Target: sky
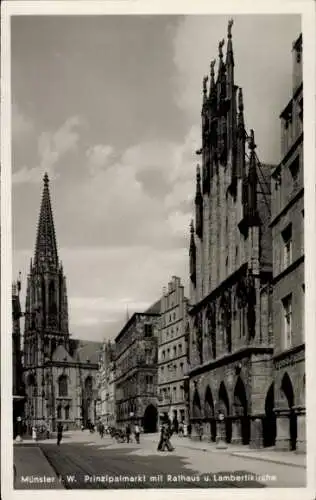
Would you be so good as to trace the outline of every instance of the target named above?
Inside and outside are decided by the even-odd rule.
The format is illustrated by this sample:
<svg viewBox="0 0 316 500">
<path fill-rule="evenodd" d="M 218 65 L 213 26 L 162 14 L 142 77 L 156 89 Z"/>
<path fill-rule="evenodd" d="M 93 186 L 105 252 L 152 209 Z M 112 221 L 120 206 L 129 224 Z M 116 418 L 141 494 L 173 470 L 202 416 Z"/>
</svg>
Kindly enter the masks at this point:
<svg viewBox="0 0 316 500">
<path fill-rule="evenodd" d="M 208 74 L 210 61 L 218 56 L 218 42 L 227 36 L 228 17 L 219 15 L 161 16 L 17 16 L 11 19 L 12 144 L 13 278 L 22 272 L 22 301 L 23 305 L 29 263 L 34 251 L 44 172 L 48 172 L 59 254 L 67 280 L 71 334 L 78 338 L 96 340 L 115 337 L 124 324 L 127 312 L 143 311 L 159 298 L 173 275 L 180 276 L 187 292 L 188 286 L 188 268 L 189 224 L 192 216 L 195 187 L 196 150 L 201 146 L 200 119 L 203 76 Z M 292 90 L 292 43 L 301 32 L 300 17 L 295 15 L 235 15 L 232 31 L 235 62 L 235 83 L 243 88 L 246 129 L 254 128 L 258 155 L 261 162 L 276 164 L 280 161 L 280 113 L 289 100 Z"/>
</svg>

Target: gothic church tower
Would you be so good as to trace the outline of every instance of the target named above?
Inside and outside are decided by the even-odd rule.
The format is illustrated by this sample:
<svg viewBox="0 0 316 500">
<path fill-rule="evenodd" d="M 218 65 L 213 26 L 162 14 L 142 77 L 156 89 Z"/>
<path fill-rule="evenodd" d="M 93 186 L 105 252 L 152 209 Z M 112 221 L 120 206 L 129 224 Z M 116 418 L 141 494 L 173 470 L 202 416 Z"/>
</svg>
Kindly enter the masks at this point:
<svg viewBox="0 0 316 500">
<path fill-rule="evenodd" d="M 34 257 L 31 261 L 27 284 L 25 313 L 24 348 L 24 370 L 26 386 L 28 395 L 26 413 L 31 422 L 41 420 L 45 417 L 45 405 L 44 401 L 47 396 L 47 367 L 58 345 L 62 345 L 67 351 L 69 347 L 68 310 L 66 282 L 61 262 L 59 261 L 49 189 L 49 177 L 45 173 L 43 191 L 37 233 Z"/>
<path fill-rule="evenodd" d="M 40 367 L 46 358 L 50 359 L 57 345 L 62 343 L 67 350 L 69 341 L 68 320 L 68 311 L 66 282 L 62 265 L 59 261 L 49 189 L 49 183 L 48 174 L 44 175 L 44 185 L 37 232 L 34 260 L 30 265 L 27 287 L 25 314 L 25 326 L 24 343 L 25 367 Z"/>
</svg>

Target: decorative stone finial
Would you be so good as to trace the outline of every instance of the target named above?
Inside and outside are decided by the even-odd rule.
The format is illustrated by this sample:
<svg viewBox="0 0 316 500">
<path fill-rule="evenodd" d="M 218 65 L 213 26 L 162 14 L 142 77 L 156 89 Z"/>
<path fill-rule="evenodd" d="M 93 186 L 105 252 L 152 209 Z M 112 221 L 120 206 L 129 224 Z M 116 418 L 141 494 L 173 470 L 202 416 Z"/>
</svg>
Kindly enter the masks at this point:
<svg viewBox="0 0 316 500">
<path fill-rule="evenodd" d="M 250 131 L 250 135 L 248 141 L 248 146 L 250 151 L 254 151 L 256 148 L 256 146 L 254 136 L 254 132 L 252 128 Z"/>
<path fill-rule="evenodd" d="M 241 113 L 244 109 L 243 98 L 243 94 L 241 86 L 239 89 L 238 98 L 238 108 Z"/>
<path fill-rule="evenodd" d="M 206 94 L 207 92 L 207 88 L 208 76 L 204 76 L 203 81 L 203 93 Z"/>
<path fill-rule="evenodd" d="M 228 23 L 228 38 L 232 38 L 232 35 L 231 30 L 234 23 L 233 19 L 230 19 Z"/>
<path fill-rule="evenodd" d="M 218 45 L 219 52 L 219 56 L 222 60 L 223 56 L 223 47 L 225 43 L 225 42 L 224 38 L 223 40 L 219 42 L 219 47 Z"/>
<path fill-rule="evenodd" d="M 211 61 L 210 66 L 210 70 L 211 78 L 213 79 L 215 75 L 214 67 L 216 62 L 215 58 L 214 60 Z"/>
</svg>

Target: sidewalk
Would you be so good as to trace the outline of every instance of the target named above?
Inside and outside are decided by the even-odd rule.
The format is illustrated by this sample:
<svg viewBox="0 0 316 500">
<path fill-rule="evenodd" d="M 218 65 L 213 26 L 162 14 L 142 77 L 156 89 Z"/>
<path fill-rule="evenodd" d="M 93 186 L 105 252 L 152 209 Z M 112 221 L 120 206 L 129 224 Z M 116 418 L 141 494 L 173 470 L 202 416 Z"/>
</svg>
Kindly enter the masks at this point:
<svg viewBox="0 0 316 500">
<path fill-rule="evenodd" d="M 54 470 L 49 463 L 42 451 L 38 446 L 28 444 L 20 443 L 14 446 L 14 462 L 16 469 L 16 479 L 14 487 L 16 489 L 65 489 L 59 480 Z"/>
<path fill-rule="evenodd" d="M 228 453 L 232 455 L 255 460 L 267 461 L 273 463 L 295 466 L 295 467 L 306 468 L 306 454 L 287 451 L 283 451 L 275 450 L 274 448 L 252 449 L 247 446 L 228 444 L 226 449 L 217 449 L 215 442 L 202 441 L 202 442 L 193 440 L 187 437 L 180 438 L 179 436 L 173 435 L 171 439 L 172 444 L 177 448 L 185 447 L 186 449 L 199 450 L 204 452 L 221 453 Z M 149 440 L 153 442 L 158 442 L 159 437 L 158 433 L 153 435 L 143 436 L 145 440 Z"/>
</svg>

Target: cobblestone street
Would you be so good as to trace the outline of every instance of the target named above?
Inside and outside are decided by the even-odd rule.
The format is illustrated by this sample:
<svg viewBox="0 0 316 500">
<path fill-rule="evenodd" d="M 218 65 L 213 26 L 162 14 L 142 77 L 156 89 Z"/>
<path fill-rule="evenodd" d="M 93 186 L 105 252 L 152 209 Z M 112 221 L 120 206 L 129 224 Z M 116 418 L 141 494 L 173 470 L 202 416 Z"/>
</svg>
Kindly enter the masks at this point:
<svg viewBox="0 0 316 500">
<path fill-rule="evenodd" d="M 15 447 L 15 460 L 17 471 L 16 489 L 49 488 L 83 489 L 124 488 L 181 488 L 196 487 L 200 488 L 213 487 L 301 487 L 305 485 L 305 455 L 287 454 L 287 461 L 293 463 L 281 463 L 285 459 L 279 452 L 253 451 L 246 447 L 241 452 L 239 447 L 231 447 L 226 450 L 217 450 L 215 444 L 193 442 L 185 438 L 173 437 L 172 442 L 175 447 L 174 453 L 156 452 L 158 435 L 142 435 L 140 445 L 134 442 L 118 444 L 107 436 L 102 440 L 97 434 L 76 432 L 66 434 L 61 446 L 57 446 L 55 440 L 42 441 L 36 445 L 26 442 Z M 36 483 L 41 480 L 46 482 Z"/>
</svg>

